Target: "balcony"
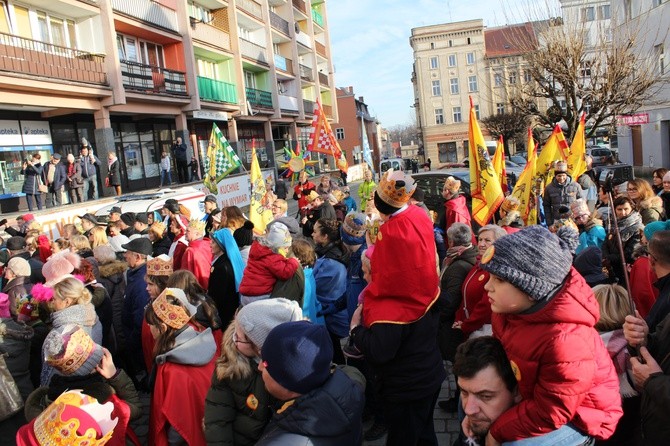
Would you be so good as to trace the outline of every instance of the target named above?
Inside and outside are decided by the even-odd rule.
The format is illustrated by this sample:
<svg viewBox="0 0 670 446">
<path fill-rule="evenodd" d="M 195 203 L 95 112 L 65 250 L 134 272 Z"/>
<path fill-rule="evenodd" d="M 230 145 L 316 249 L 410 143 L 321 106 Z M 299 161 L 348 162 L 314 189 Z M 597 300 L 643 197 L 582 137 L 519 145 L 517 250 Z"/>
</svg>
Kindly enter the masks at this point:
<svg viewBox="0 0 670 446">
<path fill-rule="evenodd" d="M 313 69 L 310 67 L 300 64 L 299 63 L 300 75 L 301 79 L 308 81 L 312 81 L 314 80 L 313 73 Z"/>
<path fill-rule="evenodd" d="M 246 98 L 249 103 L 256 106 L 269 109 L 273 109 L 272 96 L 271 92 L 256 89 L 247 87 L 246 90 Z"/>
<path fill-rule="evenodd" d="M 249 41 L 239 37 L 240 48 L 242 55 L 262 63 L 268 64 L 267 51 L 265 47 Z"/>
<path fill-rule="evenodd" d="M 233 104 L 237 104 L 237 87 L 233 84 L 204 77 L 198 76 L 197 79 L 198 84 L 199 96 L 203 101 L 224 102 Z"/>
<path fill-rule="evenodd" d="M 239 9 L 256 18 L 262 21 L 262 8 L 260 4 L 253 0 L 236 0 L 236 5 Z"/>
<path fill-rule="evenodd" d="M 331 117 L 332 119 L 333 114 L 333 110 L 332 106 L 324 104 L 322 104 L 322 107 L 323 111 L 327 117 Z"/>
<path fill-rule="evenodd" d="M 289 25 L 288 21 L 284 19 L 273 11 L 270 11 L 270 23 L 273 28 L 282 33 L 290 37 Z"/>
<path fill-rule="evenodd" d="M 321 72 L 319 72 L 318 75 L 319 81 L 321 85 L 323 85 L 328 86 L 329 84 L 328 75 L 325 74 Z"/>
<path fill-rule="evenodd" d="M 230 34 L 211 25 L 195 21 L 195 19 L 191 17 L 192 31 L 192 35 L 193 39 L 213 45 L 230 51 L 231 49 Z"/>
<path fill-rule="evenodd" d="M 121 68 L 122 81 L 125 88 L 129 90 L 135 90 L 146 93 L 162 93 L 185 96 L 188 95 L 185 78 L 185 73 L 160 67 L 124 60 L 120 61 Z"/>
<path fill-rule="evenodd" d="M 313 48 L 312 47 L 312 42 L 310 37 L 307 33 L 303 32 L 296 32 L 295 37 L 297 42 L 309 49 Z"/>
<path fill-rule="evenodd" d="M 293 6 L 299 10 L 304 14 L 306 15 L 307 14 L 305 1 L 303 0 L 292 0 L 292 2 Z"/>
<path fill-rule="evenodd" d="M 293 75 L 292 64 L 292 60 L 277 54 L 274 55 L 274 60 L 275 66 L 276 68 L 292 75 Z"/>
<path fill-rule="evenodd" d="M 311 101 L 309 100 L 303 99 L 303 106 L 305 114 L 314 114 L 314 111 L 316 107 L 316 102 Z"/>
<path fill-rule="evenodd" d="M 299 113 L 299 102 L 297 98 L 291 96 L 279 95 L 278 98 L 279 103 L 279 107 L 282 112 L 289 113 Z"/>
<path fill-rule="evenodd" d="M 325 58 L 327 58 L 327 54 L 325 45 L 319 42 L 320 41 L 315 41 L 315 47 L 318 54 Z"/>
<path fill-rule="evenodd" d="M 111 0 L 112 8 L 116 11 L 137 19 L 143 22 L 147 22 L 162 28 L 177 32 L 179 32 L 176 11 L 166 7 L 156 2 L 152 1 L 122 0 Z"/>
<path fill-rule="evenodd" d="M 0 32 L 0 70 L 71 81 L 103 85 L 107 84 L 106 74 L 104 66 L 104 56 L 24 38 Z"/>
<path fill-rule="evenodd" d="M 311 13 L 312 11 L 312 18 L 314 23 L 315 23 L 322 28 L 324 28 L 324 24 L 323 17 L 319 12 L 312 8 Z"/>
</svg>

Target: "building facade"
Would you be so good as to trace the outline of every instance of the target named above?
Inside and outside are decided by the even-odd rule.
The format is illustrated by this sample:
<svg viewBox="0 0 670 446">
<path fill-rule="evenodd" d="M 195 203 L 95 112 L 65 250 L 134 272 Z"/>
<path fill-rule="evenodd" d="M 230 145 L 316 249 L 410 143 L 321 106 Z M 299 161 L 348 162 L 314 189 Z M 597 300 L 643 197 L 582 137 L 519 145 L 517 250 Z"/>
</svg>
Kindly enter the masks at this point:
<svg viewBox="0 0 670 446">
<path fill-rule="evenodd" d="M 263 166 L 275 166 L 275 153 L 291 141 L 306 140 L 317 98 L 330 120 L 338 117 L 325 0 L 51 0 L 1 0 L 0 5 L 0 167 L 3 197 L 16 197 L 21 188 L 20 162 L 30 153 L 39 153 L 47 160 L 50 153 L 78 154 L 82 136 L 89 140 L 101 162 L 99 177 L 105 178 L 107 153 L 114 151 L 122 162 L 122 190 L 131 191 L 158 186 L 161 151 L 169 151 L 177 136 L 190 146 L 189 156 L 199 164 L 205 154 L 213 122 L 217 124 L 245 163 L 250 161 L 251 144 L 255 143 Z"/>
<path fill-rule="evenodd" d="M 346 154 L 349 165 L 361 164 L 365 162 L 363 158 L 363 127 L 365 129 L 371 152 L 375 170 L 379 164 L 380 158 L 380 134 L 377 120 L 370 113 L 363 96 L 356 97 L 352 86 L 337 89 L 338 121 L 331 125 L 341 148 Z"/>
</svg>

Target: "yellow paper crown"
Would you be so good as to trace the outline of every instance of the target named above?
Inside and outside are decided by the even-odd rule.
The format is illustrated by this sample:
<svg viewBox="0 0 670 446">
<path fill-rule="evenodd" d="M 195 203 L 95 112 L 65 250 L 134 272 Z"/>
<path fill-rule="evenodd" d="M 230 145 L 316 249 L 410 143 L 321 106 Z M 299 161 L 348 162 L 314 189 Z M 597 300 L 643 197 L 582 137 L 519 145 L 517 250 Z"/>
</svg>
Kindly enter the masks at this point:
<svg viewBox="0 0 670 446">
<path fill-rule="evenodd" d="M 206 226 L 206 222 L 198 219 L 191 219 L 189 222 L 188 227 L 194 229 L 195 229 L 201 232 L 204 232 Z"/>
<path fill-rule="evenodd" d="M 412 178 L 406 175 L 401 171 L 394 171 L 391 167 L 382 177 L 377 192 L 382 200 L 389 205 L 396 208 L 400 208 L 408 202 L 416 186 Z M 403 181 L 406 183 L 402 186 L 398 186 L 397 181 Z"/>
<path fill-rule="evenodd" d="M 167 301 L 167 296 L 173 296 L 179 299 L 174 289 L 166 288 L 152 303 L 153 310 L 160 319 L 167 325 L 175 329 L 180 329 L 190 321 L 191 317 L 186 308 L 171 303 Z"/>
<path fill-rule="evenodd" d="M 150 259 L 146 261 L 147 269 L 147 275 L 152 276 L 168 276 L 172 275 L 173 271 L 173 259 L 163 253 L 162 255 Z"/>
<path fill-rule="evenodd" d="M 71 375 L 83 365 L 93 353 L 96 348 L 96 344 L 93 340 L 81 327 L 77 327 L 77 329 L 69 334 L 64 335 L 63 341 L 67 342 L 65 352 L 54 355 L 47 355 L 46 362 L 59 371 L 64 375 Z"/>
<path fill-rule="evenodd" d="M 501 206 L 501 209 L 506 212 L 517 211 L 520 205 L 520 201 L 515 197 L 511 196 L 507 196 L 503 202 Z"/>
<path fill-rule="evenodd" d="M 76 446 L 101 446 L 106 444 L 112 437 L 119 418 L 112 419 L 111 416 L 114 406 L 112 402 L 101 404 L 94 398 L 84 394 L 77 390 L 71 390 L 63 393 L 36 418 L 33 429 L 38 442 L 43 446 L 59 445 Z"/>
</svg>

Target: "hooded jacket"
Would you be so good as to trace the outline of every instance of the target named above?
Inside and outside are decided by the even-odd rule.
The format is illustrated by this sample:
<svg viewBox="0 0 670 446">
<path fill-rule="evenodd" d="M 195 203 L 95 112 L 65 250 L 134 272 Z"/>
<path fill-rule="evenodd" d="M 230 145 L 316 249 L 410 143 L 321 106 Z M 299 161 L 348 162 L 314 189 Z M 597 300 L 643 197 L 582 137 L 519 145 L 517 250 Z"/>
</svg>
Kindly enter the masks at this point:
<svg viewBox="0 0 670 446">
<path fill-rule="evenodd" d="M 111 300 L 112 308 L 112 323 L 116 340 L 117 348 L 120 351 L 125 348 L 125 342 L 126 338 L 123 327 L 123 309 L 126 286 L 123 275 L 128 268 L 127 263 L 122 261 L 113 261 L 99 266 L 100 278 L 99 282 L 104 286 Z"/>
<path fill-rule="evenodd" d="M 583 193 L 581 188 L 578 183 L 572 181 L 572 179 L 569 175 L 563 184 L 559 184 L 554 176 L 550 184 L 546 187 L 543 198 L 543 203 L 547 225 L 553 224 L 555 219 L 560 217 L 559 209 L 562 204 L 568 206 L 575 200 L 583 197 Z"/>
<path fill-rule="evenodd" d="M 286 258 L 280 254 L 273 252 L 270 248 L 263 245 L 255 240 L 251 246 L 249 254 L 248 262 L 243 275 L 239 290 L 240 294 L 248 296 L 259 296 L 271 293 L 277 280 L 288 280 L 293 276 L 299 266 L 299 262 L 294 258 Z"/>
<path fill-rule="evenodd" d="M 24 401 L 33 390 L 33 386 L 30 377 L 30 371 L 29 367 L 30 359 L 30 346 L 34 333 L 32 328 L 21 322 L 17 322 L 10 318 L 0 319 L 0 354 L 8 354 L 5 358 L 7 367 L 19 390 Z"/>
<path fill-rule="evenodd" d="M 591 289 L 575 269 L 571 269 L 561 289 L 547 303 L 539 303 L 525 312 L 517 314 L 492 314 L 493 334 L 500 339 L 515 372 L 522 401 L 505 412 L 492 424 L 490 432 L 495 439 L 501 442 L 516 440 L 546 434 L 570 422 L 581 432 L 599 439 L 609 438 L 613 433 L 622 414 L 618 378 L 609 355 L 598 333 L 593 327 L 599 319 L 599 306 Z"/>
<path fill-rule="evenodd" d="M 642 219 L 643 224 L 646 225 L 651 222 L 656 221 L 662 221 L 665 217 L 665 213 L 663 205 L 663 199 L 658 196 L 653 196 L 645 200 L 642 200 L 638 205 L 638 210 Z"/>
<path fill-rule="evenodd" d="M 322 307 L 321 313 L 325 318 L 326 328 L 332 333 L 341 338 L 346 337 L 349 330 L 349 318 L 347 308 L 347 269 L 349 262 L 349 257 L 340 244 L 329 243 L 325 246 L 317 246 L 316 251 L 318 257 L 314 265 L 313 274 L 316 284 L 316 296 Z"/>
<path fill-rule="evenodd" d="M 364 403 L 364 380 L 358 371 L 348 370 L 346 374 L 341 368 L 335 368 L 330 377 L 323 385 L 283 405 L 273 416 L 256 446 L 330 446 L 359 445 L 362 441 L 362 414 Z"/>
</svg>

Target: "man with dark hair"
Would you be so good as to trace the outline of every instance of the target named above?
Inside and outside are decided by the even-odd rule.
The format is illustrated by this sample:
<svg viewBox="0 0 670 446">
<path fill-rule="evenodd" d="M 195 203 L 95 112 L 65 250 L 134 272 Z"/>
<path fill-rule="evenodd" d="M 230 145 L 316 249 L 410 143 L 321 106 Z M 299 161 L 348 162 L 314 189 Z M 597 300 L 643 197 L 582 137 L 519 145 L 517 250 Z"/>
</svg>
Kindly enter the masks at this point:
<svg viewBox="0 0 670 446">
<path fill-rule="evenodd" d="M 490 336 L 484 336 L 469 340 L 459 346 L 456 353 L 453 371 L 460 389 L 462 406 L 465 413 L 465 418 L 462 423 L 463 429 L 467 436 L 475 438 L 479 444 L 483 444 L 490 427 L 497 418 L 508 409 L 521 400 L 517 385 L 517 381 L 506 354 L 500 341 Z"/>
<path fill-rule="evenodd" d="M 188 158 L 187 156 L 188 148 L 183 142 L 181 137 L 177 137 L 175 142 L 172 147 L 173 152 L 177 167 L 178 178 L 180 183 L 184 183 L 188 182 L 189 178 Z"/>
<path fill-rule="evenodd" d="M 639 245 L 641 240 L 641 231 L 644 227 L 640 214 L 635 209 L 635 205 L 630 198 L 623 196 L 618 196 L 613 202 L 620 236 L 624 254 L 624 259 L 622 260 L 618 246 L 617 237 L 613 232 L 613 225 L 610 229 L 610 234 L 605 240 L 602 247 L 603 263 L 610 272 L 610 278 L 616 278 L 620 284 L 624 283 L 624 274 L 626 274 L 623 263 L 624 261 L 628 265 L 632 265 L 633 261 L 633 253 Z"/>
<path fill-rule="evenodd" d="M 648 247 L 650 255 L 650 264 L 657 278 L 654 286 L 659 290 L 659 294 L 646 317 L 645 320 L 649 328 L 650 332 L 654 332 L 657 326 L 670 312 L 670 231 L 656 231 L 649 242 Z"/>
</svg>

